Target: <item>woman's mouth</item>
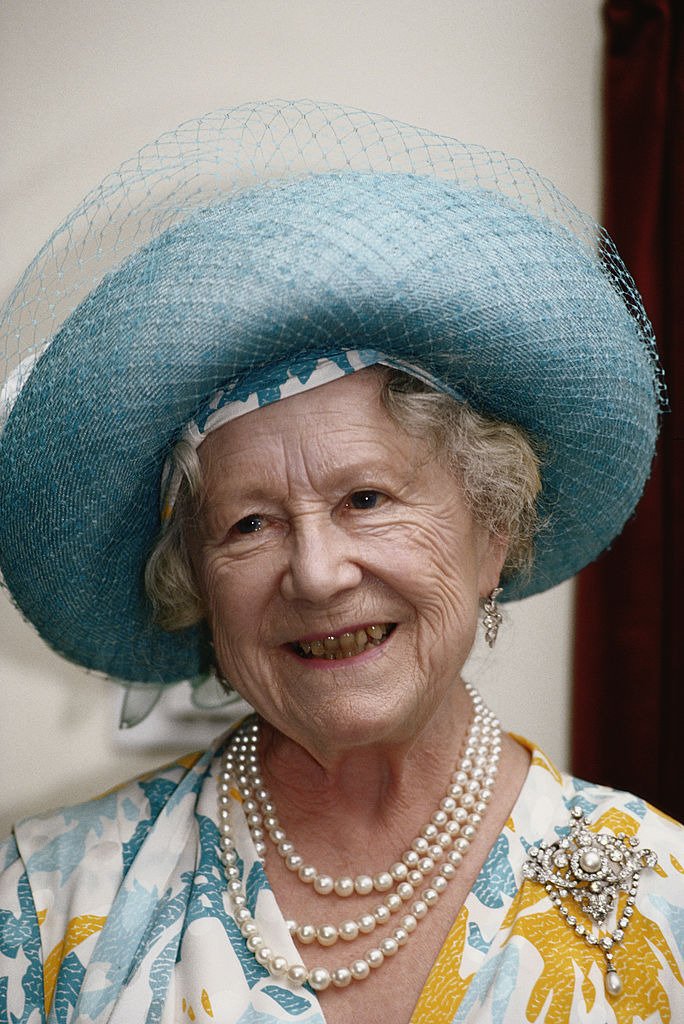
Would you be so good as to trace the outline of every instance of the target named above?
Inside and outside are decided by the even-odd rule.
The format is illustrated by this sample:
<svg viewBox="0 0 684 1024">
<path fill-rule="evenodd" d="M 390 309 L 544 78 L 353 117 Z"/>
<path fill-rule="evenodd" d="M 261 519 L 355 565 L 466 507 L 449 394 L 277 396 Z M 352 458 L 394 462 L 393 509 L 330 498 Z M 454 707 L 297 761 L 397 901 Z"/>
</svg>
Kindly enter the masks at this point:
<svg viewBox="0 0 684 1024">
<path fill-rule="evenodd" d="M 364 626 L 311 640 L 301 640 L 290 644 L 291 649 L 300 657 L 306 659 L 341 660 L 356 656 L 373 647 L 379 646 L 383 643 L 396 627 L 396 623 L 378 623 Z"/>
</svg>

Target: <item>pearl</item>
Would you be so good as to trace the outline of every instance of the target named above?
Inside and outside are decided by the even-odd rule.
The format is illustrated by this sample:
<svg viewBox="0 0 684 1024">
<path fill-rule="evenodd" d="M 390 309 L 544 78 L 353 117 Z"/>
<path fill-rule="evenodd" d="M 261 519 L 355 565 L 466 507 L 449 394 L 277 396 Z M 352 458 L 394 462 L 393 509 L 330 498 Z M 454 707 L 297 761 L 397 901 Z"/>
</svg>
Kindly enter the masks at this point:
<svg viewBox="0 0 684 1024">
<path fill-rule="evenodd" d="M 329 875 L 317 875 L 313 882 L 313 887 L 316 892 L 321 895 L 329 895 L 334 889 L 334 879 Z"/>
<path fill-rule="evenodd" d="M 307 944 L 312 943 L 316 938 L 316 928 L 311 924 L 302 924 L 297 928 L 296 935 L 300 942 Z"/>
<path fill-rule="evenodd" d="M 384 961 L 384 953 L 378 948 L 371 948 L 366 955 L 366 960 L 371 968 L 376 969 L 381 966 Z"/>
<path fill-rule="evenodd" d="M 397 886 L 396 893 L 402 901 L 408 901 L 414 896 L 415 890 L 413 886 L 407 882 L 403 882 Z"/>
<path fill-rule="evenodd" d="M 391 957 L 397 953 L 399 947 L 397 941 L 392 937 L 386 937 L 382 939 L 379 948 L 385 957 Z"/>
<path fill-rule="evenodd" d="M 397 927 L 392 933 L 395 940 L 399 946 L 404 946 L 408 942 L 409 938 L 409 933 L 403 927 Z"/>
<path fill-rule="evenodd" d="M 401 925 L 409 934 L 413 933 L 416 929 L 418 924 L 416 917 L 412 914 L 406 914 L 401 919 Z"/>
<path fill-rule="evenodd" d="M 350 972 L 354 980 L 363 980 L 369 976 L 370 972 L 370 964 L 365 960 L 358 959 L 354 961 L 350 966 Z"/>
<path fill-rule="evenodd" d="M 354 881 L 354 888 L 357 894 L 364 896 L 370 894 L 374 888 L 373 878 L 368 875 L 357 875 Z"/>
<path fill-rule="evenodd" d="M 402 898 L 396 893 L 390 893 L 385 899 L 385 904 L 390 912 L 391 913 L 396 913 L 402 906 Z"/>
<path fill-rule="evenodd" d="M 619 995 L 622 991 L 622 983 L 616 971 L 612 968 L 607 971 L 605 982 L 605 986 L 608 994 L 615 997 Z"/>
<path fill-rule="evenodd" d="M 354 892 L 354 880 L 350 877 L 344 876 L 337 879 L 334 883 L 334 890 L 337 895 L 344 898 L 351 896 Z"/>
<path fill-rule="evenodd" d="M 329 987 L 331 980 L 330 972 L 325 968 L 321 967 L 314 967 L 309 973 L 308 982 L 315 991 L 322 991 Z"/>
<path fill-rule="evenodd" d="M 264 940 L 262 936 L 256 933 L 247 938 L 247 945 L 250 951 L 255 952 L 259 949 L 264 946 Z"/>
<path fill-rule="evenodd" d="M 304 882 L 308 884 L 312 884 L 316 878 L 317 874 L 315 867 L 308 865 L 302 865 L 298 871 L 299 878 Z"/>
<path fill-rule="evenodd" d="M 270 973 L 276 977 L 282 977 L 287 973 L 288 967 L 288 962 L 284 956 L 277 955 L 272 957 L 270 968 Z"/>
<path fill-rule="evenodd" d="M 272 958 L 272 952 L 270 948 L 266 946 L 260 946 L 255 952 L 255 957 L 262 966 L 268 966 Z"/>
<path fill-rule="evenodd" d="M 331 979 L 334 986 L 340 988 L 348 987 L 352 980 L 352 974 L 349 968 L 345 967 L 338 967 L 331 972 Z"/>
<path fill-rule="evenodd" d="M 287 972 L 287 977 L 292 984 L 296 986 L 302 986 L 307 980 L 308 976 L 308 972 L 306 968 L 303 964 L 299 963 L 290 966 Z"/>
<path fill-rule="evenodd" d="M 416 900 L 413 904 L 411 909 L 414 916 L 418 921 L 425 917 L 429 909 L 427 903 L 422 900 Z"/>
<path fill-rule="evenodd" d="M 580 866 L 585 873 L 594 873 L 600 869 L 602 857 L 596 850 L 589 849 L 582 852 L 579 859 Z"/>
<path fill-rule="evenodd" d="M 338 926 L 339 937 L 345 941 L 352 941 L 358 937 L 359 931 L 359 927 L 355 920 L 347 920 Z"/>
<path fill-rule="evenodd" d="M 407 878 L 406 877 L 408 872 L 406 865 L 402 862 L 397 862 L 391 866 L 390 871 L 392 878 L 396 881 L 401 881 Z"/>
<path fill-rule="evenodd" d="M 316 930 L 316 938 L 319 944 L 323 946 L 330 946 L 336 943 L 338 936 L 338 930 L 336 926 L 331 924 L 326 923 L 319 926 Z"/>
<path fill-rule="evenodd" d="M 380 904 L 373 910 L 373 916 L 378 924 L 382 924 L 387 923 L 390 919 L 390 911 L 384 904 Z"/>
<path fill-rule="evenodd" d="M 393 887 L 393 876 L 388 872 L 380 872 L 374 876 L 373 881 L 375 890 L 379 892 L 387 892 Z"/>
</svg>

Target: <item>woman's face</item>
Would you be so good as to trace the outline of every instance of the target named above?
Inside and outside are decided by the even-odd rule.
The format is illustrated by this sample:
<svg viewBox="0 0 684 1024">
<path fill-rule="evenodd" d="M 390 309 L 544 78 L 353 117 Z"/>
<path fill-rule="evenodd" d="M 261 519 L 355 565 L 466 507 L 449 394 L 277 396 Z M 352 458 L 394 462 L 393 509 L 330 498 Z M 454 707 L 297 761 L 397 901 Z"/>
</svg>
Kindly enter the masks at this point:
<svg viewBox="0 0 684 1024">
<path fill-rule="evenodd" d="M 379 402 L 379 376 L 365 370 L 241 417 L 211 434 L 199 449 L 207 490 L 199 527 L 190 544 L 222 674 L 275 727 L 311 751 L 325 744 L 341 749 L 377 742 L 404 742 L 430 721 L 456 680 L 473 643 L 480 599 L 497 584 L 504 546 L 471 520 L 457 482 L 423 443 L 400 430 Z"/>
</svg>

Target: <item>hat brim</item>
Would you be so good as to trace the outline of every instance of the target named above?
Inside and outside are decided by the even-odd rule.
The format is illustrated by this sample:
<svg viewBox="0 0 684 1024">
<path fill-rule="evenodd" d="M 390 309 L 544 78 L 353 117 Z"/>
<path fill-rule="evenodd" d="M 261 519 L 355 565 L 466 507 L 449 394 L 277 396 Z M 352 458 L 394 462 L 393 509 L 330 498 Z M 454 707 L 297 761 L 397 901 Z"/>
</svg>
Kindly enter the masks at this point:
<svg viewBox="0 0 684 1024">
<path fill-rule="evenodd" d="M 290 354 L 371 347 L 420 366 L 485 414 L 523 426 L 544 453 L 539 531 L 532 574 L 505 581 L 508 600 L 546 590 L 576 573 L 610 543 L 634 509 L 649 472 L 658 426 L 653 363 L 622 297 L 599 261 L 571 233 L 494 192 L 408 174 L 370 174 L 349 172 L 261 186 L 192 216 L 159 236 L 106 278 L 74 311 L 39 360 L 14 405 L 0 442 L 2 572 L 15 600 L 46 640 L 65 657 L 123 680 L 169 682 L 198 675 L 208 667 L 208 648 L 202 627 L 167 634 L 154 625 L 142 581 L 143 568 L 158 532 L 158 495 L 163 462 L 183 426 L 214 390 L 233 378 Z"/>
</svg>

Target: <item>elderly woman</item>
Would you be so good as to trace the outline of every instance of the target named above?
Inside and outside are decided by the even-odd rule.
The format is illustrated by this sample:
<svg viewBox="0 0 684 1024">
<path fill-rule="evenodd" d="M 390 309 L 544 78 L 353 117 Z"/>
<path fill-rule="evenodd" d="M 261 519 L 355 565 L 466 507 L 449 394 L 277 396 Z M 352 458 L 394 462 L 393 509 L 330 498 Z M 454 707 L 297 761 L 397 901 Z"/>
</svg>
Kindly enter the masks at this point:
<svg viewBox="0 0 684 1024">
<path fill-rule="evenodd" d="M 594 227 L 532 173 L 513 167 L 536 190 L 533 205 L 505 192 L 500 166 L 487 182 L 482 152 L 356 112 L 301 104 L 233 111 L 223 120 L 216 154 L 234 177 L 194 207 L 156 205 L 146 244 L 112 266 L 39 352 L 18 352 L 5 385 L 0 540 L 3 575 L 17 603 L 49 643 L 74 661 L 151 689 L 210 669 L 251 704 L 256 712 L 208 749 L 90 803 L 20 822 L 5 849 L 0 918 L 0 1006 L 11 1021 L 432 1022 L 675 1020 L 684 1010 L 681 970 L 684 842 L 681 829 L 636 798 L 561 775 L 534 746 L 506 734 L 461 673 L 482 621 L 484 640 L 494 643 L 501 618 L 496 599 L 538 593 L 573 574 L 609 544 L 633 509 L 651 464 L 659 400 L 659 374 L 647 320 L 616 253 Z M 241 180 L 265 146 L 254 119 L 282 146 L 295 135 L 300 153 L 336 138 L 321 168 Z M 124 175 L 85 202 L 93 224 L 132 190 Z M 169 170 L 168 147 L 159 146 L 158 167 L 172 183 L 200 160 L 192 147 Z M 361 131 L 365 163 L 349 158 Z M 367 156 L 379 138 L 385 143 L 377 164 Z M 26 307 L 25 283 L 9 316 Z M 339 121 L 356 129 L 345 143 Z M 475 180 L 462 170 L 477 157 Z"/>
</svg>

